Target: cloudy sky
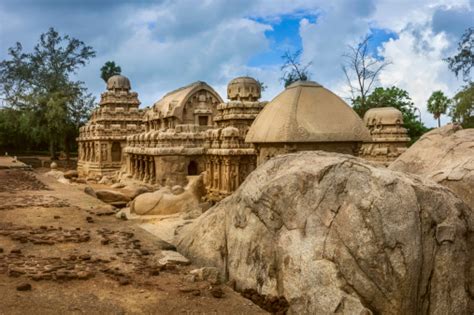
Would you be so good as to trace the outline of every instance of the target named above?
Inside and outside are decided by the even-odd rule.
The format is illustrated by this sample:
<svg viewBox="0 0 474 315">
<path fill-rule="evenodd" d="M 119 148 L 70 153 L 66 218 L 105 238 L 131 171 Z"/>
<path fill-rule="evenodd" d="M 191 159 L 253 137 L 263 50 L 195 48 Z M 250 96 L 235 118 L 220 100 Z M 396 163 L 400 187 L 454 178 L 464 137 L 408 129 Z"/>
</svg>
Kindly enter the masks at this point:
<svg viewBox="0 0 474 315">
<path fill-rule="evenodd" d="M 98 98 L 105 87 L 98 71 L 105 61 L 112 60 L 121 65 L 123 74 L 129 77 L 144 106 L 150 105 L 168 91 L 198 80 L 209 82 L 225 99 L 225 86 L 235 76 L 250 75 L 264 82 L 268 86 L 263 99 L 270 100 L 283 89 L 280 79 L 281 56 L 285 50 L 303 49 L 303 62 L 312 62 L 310 77 L 343 97 L 348 96 L 343 73 L 341 69 L 342 56 L 347 50 L 347 45 L 355 44 L 368 33 L 374 37 L 371 46 L 378 58 L 385 58 L 393 63 L 381 74 L 379 85 L 388 86 L 394 85 L 407 90 L 417 106 L 421 109 L 423 122 L 434 127 L 435 121 L 426 111 L 426 100 L 434 90 L 441 90 L 451 97 L 463 83 L 453 76 L 442 59 L 453 54 L 460 37 L 465 29 L 474 25 L 474 0 L 228 0 L 128 0 L 0 0 L 0 59 L 7 59 L 7 49 L 19 40 L 28 51 L 32 48 L 42 33 L 52 26 L 62 34 L 68 34 L 85 42 L 96 50 L 97 56 L 77 75 Z"/>
</svg>

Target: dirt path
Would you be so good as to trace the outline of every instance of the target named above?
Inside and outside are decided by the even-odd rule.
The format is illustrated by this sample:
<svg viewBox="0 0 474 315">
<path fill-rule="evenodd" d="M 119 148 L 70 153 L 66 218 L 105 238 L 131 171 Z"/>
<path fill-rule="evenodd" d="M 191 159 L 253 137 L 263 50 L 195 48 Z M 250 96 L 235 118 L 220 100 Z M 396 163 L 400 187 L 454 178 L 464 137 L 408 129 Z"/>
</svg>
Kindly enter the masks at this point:
<svg viewBox="0 0 474 315">
<path fill-rule="evenodd" d="M 76 186 L 63 185 L 42 175 L 22 170 L 0 170 L 0 314 L 266 314 L 263 310 L 227 287 L 212 285 L 206 281 L 194 282 L 189 279 L 189 271 L 197 267 L 173 265 L 164 268 L 156 262 L 161 257 L 161 250 L 169 249 L 169 245 L 159 241 L 150 234 L 139 228 L 132 221 L 119 221 L 105 204 L 85 194 Z M 215 298 L 223 292 L 223 297 Z"/>
</svg>

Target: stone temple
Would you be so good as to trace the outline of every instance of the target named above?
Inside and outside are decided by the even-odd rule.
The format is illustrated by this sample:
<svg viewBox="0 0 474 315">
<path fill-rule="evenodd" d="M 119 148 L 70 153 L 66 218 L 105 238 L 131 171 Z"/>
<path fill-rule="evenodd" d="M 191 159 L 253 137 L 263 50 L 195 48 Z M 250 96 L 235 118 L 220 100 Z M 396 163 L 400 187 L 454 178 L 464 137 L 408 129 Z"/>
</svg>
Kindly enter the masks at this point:
<svg viewBox="0 0 474 315">
<path fill-rule="evenodd" d="M 82 176 L 86 176 L 94 177 L 113 174 L 120 169 L 123 161 L 123 150 L 126 143 L 126 139 L 128 135 L 137 133 L 142 130 L 143 111 L 138 108 L 140 104 L 137 93 L 131 91 L 131 87 L 129 79 L 120 75 L 116 75 L 109 78 L 107 82 L 107 91 L 101 94 L 101 99 L 99 104 L 99 108 L 93 111 L 90 121 L 79 130 L 78 145 L 78 173 Z"/>
<path fill-rule="evenodd" d="M 403 115 L 398 109 L 391 107 L 383 107 L 381 108 L 373 108 L 367 111 L 364 117 L 364 121 L 371 134 L 372 141 L 363 144 L 361 149 L 360 156 L 368 160 L 373 161 L 382 165 L 387 166 L 405 152 L 411 139 L 407 136 L 407 131 L 403 126 Z"/>
<path fill-rule="evenodd" d="M 276 155 L 300 151 L 319 150 L 357 155 L 362 143 L 371 140 L 370 134 L 357 114 L 340 98 L 333 93 L 316 82 L 308 81 L 297 81 L 289 86 L 269 103 L 255 120 L 246 137 L 246 142 L 254 144 L 258 155 L 258 164 L 262 163 Z"/>
<path fill-rule="evenodd" d="M 342 99 L 316 82 L 308 81 L 298 81 L 289 86 L 269 103 L 260 101 L 261 87 L 258 81 L 249 77 L 238 77 L 229 82 L 227 90 L 228 101 L 224 102 L 218 93 L 205 82 L 198 81 L 170 92 L 144 111 L 138 109 L 139 103 L 137 93 L 131 92 L 129 80 L 122 76 L 114 76 L 109 79 L 106 92 L 102 94 L 99 106 L 93 113 L 90 121 L 80 129 L 78 171 L 83 176 L 100 176 L 113 174 L 124 180 L 130 180 L 158 187 L 186 186 L 192 177 L 202 174 L 205 188 L 204 200 L 216 202 L 233 193 L 258 165 L 277 155 L 293 152 L 319 150 L 343 153 L 363 157 L 385 165 L 403 152 L 409 140 L 406 134 L 401 113 L 394 108 L 380 108 L 369 110 L 363 121 Z"/>
<path fill-rule="evenodd" d="M 125 168 L 124 172 L 131 178 L 147 183 L 165 186 L 186 185 L 188 175 L 197 175 L 204 171 L 204 144 L 207 130 L 213 128 L 213 118 L 217 111 L 217 105 L 223 102 L 216 91 L 206 83 L 199 81 L 170 92 L 145 112 L 143 120 L 146 131 L 127 137 Z"/>
</svg>

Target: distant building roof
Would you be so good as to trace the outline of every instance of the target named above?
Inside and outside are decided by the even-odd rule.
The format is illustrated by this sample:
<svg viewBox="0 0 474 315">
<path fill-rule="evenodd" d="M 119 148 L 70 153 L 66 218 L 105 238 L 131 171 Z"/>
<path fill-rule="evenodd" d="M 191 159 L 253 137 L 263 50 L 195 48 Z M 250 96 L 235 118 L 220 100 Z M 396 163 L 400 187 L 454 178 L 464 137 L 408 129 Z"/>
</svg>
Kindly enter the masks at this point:
<svg viewBox="0 0 474 315">
<path fill-rule="evenodd" d="M 148 114 L 153 116 L 157 114 L 161 117 L 169 117 L 173 116 L 180 117 L 185 105 L 189 98 L 196 92 L 200 90 L 205 90 L 212 94 L 221 104 L 223 101 L 219 95 L 214 89 L 205 82 L 201 81 L 198 81 L 177 89 L 168 93 L 155 103 Z"/>
<path fill-rule="evenodd" d="M 359 142 L 372 140 L 370 134 L 363 122 L 354 110 L 339 97 L 316 82 L 308 81 L 297 81 L 289 86 L 269 103 L 264 108 L 254 121 L 246 137 L 246 142 L 255 143 L 291 143 L 314 142 Z"/>
</svg>

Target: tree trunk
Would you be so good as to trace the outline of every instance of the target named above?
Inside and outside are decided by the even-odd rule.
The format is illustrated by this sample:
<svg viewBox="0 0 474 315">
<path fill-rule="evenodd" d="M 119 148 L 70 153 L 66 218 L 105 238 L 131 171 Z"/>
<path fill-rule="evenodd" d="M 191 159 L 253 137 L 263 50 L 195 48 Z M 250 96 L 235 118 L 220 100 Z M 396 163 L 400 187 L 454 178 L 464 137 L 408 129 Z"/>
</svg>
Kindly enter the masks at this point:
<svg viewBox="0 0 474 315">
<path fill-rule="evenodd" d="M 68 163 L 69 165 L 70 157 L 70 151 L 69 138 L 67 134 L 67 132 L 64 137 L 64 151 L 65 149 L 66 160 Z"/>
<path fill-rule="evenodd" d="M 440 122 L 440 114 L 438 117 L 438 127 L 439 129 L 441 125 Z"/>
<path fill-rule="evenodd" d="M 52 139 L 52 136 L 49 140 L 49 148 L 51 160 L 55 160 L 56 158 L 56 153 L 54 139 Z"/>
</svg>

